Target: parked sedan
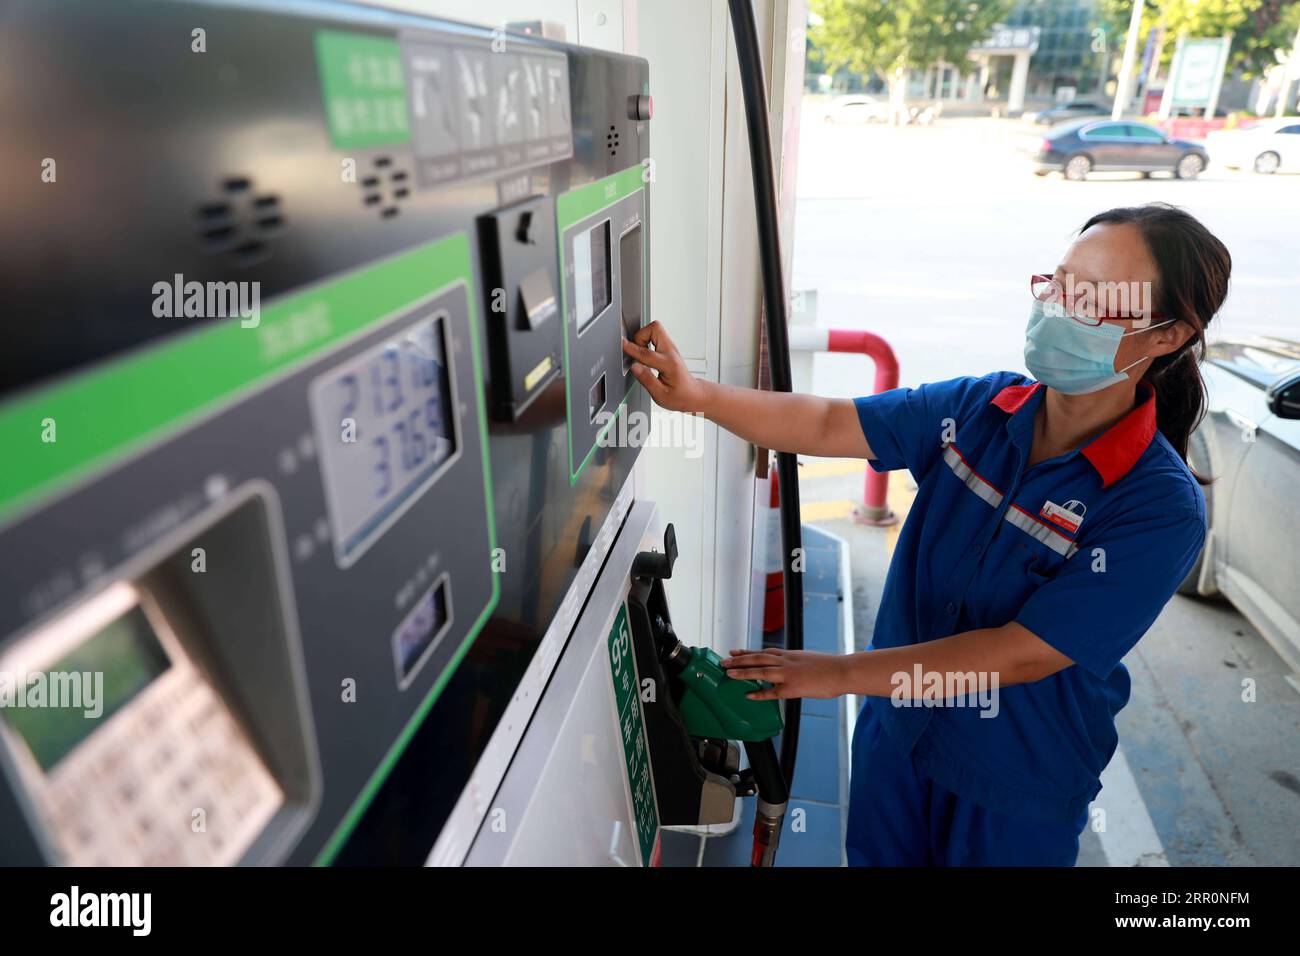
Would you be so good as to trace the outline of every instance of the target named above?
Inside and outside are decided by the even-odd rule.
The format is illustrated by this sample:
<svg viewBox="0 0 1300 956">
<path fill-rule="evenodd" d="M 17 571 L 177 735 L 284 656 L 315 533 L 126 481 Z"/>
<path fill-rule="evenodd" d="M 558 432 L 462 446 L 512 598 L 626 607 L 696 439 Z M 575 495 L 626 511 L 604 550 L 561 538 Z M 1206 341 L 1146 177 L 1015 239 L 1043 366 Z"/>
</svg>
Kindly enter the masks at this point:
<svg viewBox="0 0 1300 956">
<path fill-rule="evenodd" d="M 1026 113 L 1023 117 L 1037 125 L 1053 125 L 1072 120 L 1093 117 L 1110 116 L 1111 109 L 1093 101 L 1074 101 L 1063 105 L 1032 113 Z"/>
<path fill-rule="evenodd" d="M 1222 164 L 1230 168 L 1251 169 L 1260 174 L 1270 174 L 1281 171 L 1300 171 L 1300 123 L 1292 118 L 1288 120 L 1272 120 L 1244 130 L 1216 130 L 1207 135 L 1207 145 L 1213 147 Z"/>
<path fill-rule="evenodd" d="M 1214 480 L 1205 489 L 1209 532 L 1201 559 L 1180 588 L 1184 594 L 1225 595 L 1273 645 L 1293 669 L 1300 670 L 1300 569 L 1294 552 L 1300 537 L 1300 509 L 1297 504 L 1300 481 L 1300 342 L 1271 338 L 1223 341 L 1213 346 L 1204 368 L 1209 394 L 1209 414 L 1192 437 L 1188 456 L 1195 471 Z"/>
<path fill-rule="evenodd" d="M 1048 133 L 1041 142 L 1035 157 L 1037 174 L 1042 175 L 1058 170 L 1069 180 L 1081 181 L 1092 171 L 1135 171 L 1147 174 L 1159 171 L 1169 172 L 1181 179 L 1194 179 L 1207 167 L 1210 158 L 1204 148 L 1192 142 L 1168 138 L 1161 130 L 1148 124 L 1134 121 L 1084 120 L 1062 125 Z"/>
<path fill-rule="evenodd" d="M 827 108 L 824 118 L 826 123 L 847 124 L 860 124 L 874 122 L 888 122 L 890 118 L 888 102 L 868 95 L 842 97 L 832 102 Z"/>
</svg>

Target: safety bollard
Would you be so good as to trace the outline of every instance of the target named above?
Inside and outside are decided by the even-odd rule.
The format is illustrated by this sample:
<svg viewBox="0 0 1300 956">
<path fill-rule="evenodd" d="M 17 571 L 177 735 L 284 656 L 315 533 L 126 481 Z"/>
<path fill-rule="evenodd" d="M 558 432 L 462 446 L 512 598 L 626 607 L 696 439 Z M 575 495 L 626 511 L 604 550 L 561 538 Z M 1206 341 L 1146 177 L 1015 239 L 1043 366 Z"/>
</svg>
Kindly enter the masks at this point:
<svg viewBox="0 0 1300 956">
<path fill-rule="evenodd" d="M 879 335 L 863 330 L 828 329 L 792 326 L 790 330 L 790 349 L 800 351 L 851 353 L 867 355 L 873 360 L 875 371 L 873 394 L 897 387 L 899 376 L 898 361 L 890 345 Z M 864 487 L 863 502 L 855 508 L 854 517 L 858 523 L 876 526 L 888 526 L 897 523 L 898 517 L 889 507 L 887 501 L 888 473 L 879 472 L 868 466 Z"/>
</svg>

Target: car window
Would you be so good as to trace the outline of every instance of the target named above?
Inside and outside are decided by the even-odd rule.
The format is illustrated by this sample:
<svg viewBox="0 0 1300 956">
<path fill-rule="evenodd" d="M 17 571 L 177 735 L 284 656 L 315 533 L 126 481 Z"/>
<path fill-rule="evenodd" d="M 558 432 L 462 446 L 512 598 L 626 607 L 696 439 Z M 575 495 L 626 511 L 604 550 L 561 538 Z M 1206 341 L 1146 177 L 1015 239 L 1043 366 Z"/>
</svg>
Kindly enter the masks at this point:
<svg viewBox="0 0 1300 956">
<path fill-rule="evenodd" d="M 1276 132 L 1280 134 L 1300 134 L 1300 125 L 1292 125 L 1280 129 Z"/>
<path fill-rule="evenodd" d="M 1080 133 L 1081 138 L 1088 139 L 1118 139 L 1127 138 L 1125 131 L 1125 124 L 1115 123 L 1106 123 L 1090 127 Z"/>
<path fill-rule="evenodd" d="M 1300 358 L 1238 342 L 1214 342 L 1208 351 L 1210 361 L 1265 389 L 1278 381 L 1300 370 Z"/>
<path fill-rule="evenodd" d="M 1127 124 L 1128 138 L 1138 141 L 1155 143 L 1164 142 L 1164 135 L 1158 130 L 1147 126 L 1136 124 Z"/>
</svg>

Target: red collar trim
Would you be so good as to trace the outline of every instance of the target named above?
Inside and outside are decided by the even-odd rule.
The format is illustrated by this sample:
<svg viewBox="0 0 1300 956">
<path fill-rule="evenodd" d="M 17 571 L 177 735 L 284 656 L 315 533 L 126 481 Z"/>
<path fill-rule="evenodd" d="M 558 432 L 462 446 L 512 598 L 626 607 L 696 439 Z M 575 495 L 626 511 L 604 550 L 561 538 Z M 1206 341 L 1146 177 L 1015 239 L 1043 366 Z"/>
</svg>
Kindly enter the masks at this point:
<svg viewBox="0 0 1300 956">
<path fill-rule="evenodd" d="M 1155 391 L 1149 382 L 1141 381 L 1138 389 L 1145 393 L 1145 399 L 1123 418 L 1081 450 L 1103 479 L 1103 487 L 1108 487 L 1128 473 L 1149 446 L 1157 430 Z"/>
<path fill-rule="evenodd" d="M 1014 414 L 1042 387 L 1041 383 L 1035 382 L 1029 385 L 1011 386 L 1004 387 L 990 402 L 1010 414 Z"/>
<path fill-rule="evenodd" d="M 1143 401 L 1106 431 L 1081 449 L 1081 453 L 1085 456 L 1103 480 L 1103 487 L 1109 487 L 1129 472 L 1149 446 L 1157 430 L 1155 391 L 1149 382 L 1141 381 L 1138 388 L 1145 396 Z M 991 400 L 991 404 L 1011 414 L 1017 413 L 1042 385 L 1036 382 L 1031 384 L 1005 387 Z"/>
</svg>

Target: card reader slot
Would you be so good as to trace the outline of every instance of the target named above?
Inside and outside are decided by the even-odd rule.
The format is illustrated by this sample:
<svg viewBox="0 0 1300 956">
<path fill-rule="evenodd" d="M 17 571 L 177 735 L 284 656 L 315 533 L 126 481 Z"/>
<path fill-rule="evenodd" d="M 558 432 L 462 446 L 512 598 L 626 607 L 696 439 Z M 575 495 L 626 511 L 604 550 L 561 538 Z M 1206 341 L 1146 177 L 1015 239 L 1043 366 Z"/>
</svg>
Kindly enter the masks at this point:
<svg viewBox="0 0 1300 956">
<path fill-rule="evenodd" d="M 589 421 L 594 424 L 598 415 L 604 408 L 607 402 L 606 376 L 603 372 L 590 388 L 588 397 L 589 415 Z"/>
</svg>

